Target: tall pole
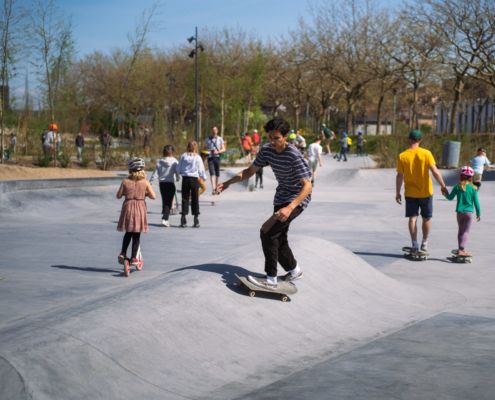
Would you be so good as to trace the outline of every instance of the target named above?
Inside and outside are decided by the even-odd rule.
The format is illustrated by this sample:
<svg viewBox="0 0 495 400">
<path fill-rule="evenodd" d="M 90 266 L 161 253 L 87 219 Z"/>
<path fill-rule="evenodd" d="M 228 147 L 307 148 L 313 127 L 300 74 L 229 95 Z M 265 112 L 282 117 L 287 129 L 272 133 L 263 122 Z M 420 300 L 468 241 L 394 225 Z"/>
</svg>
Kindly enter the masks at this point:
<svg viewBox="0 0 495 400">
<path fill-rule="evenodd" d="M 392 130 L 392 134 L 395 134 L 396 132 L 396 120 L 397 102 L 397 90 L 395 89 L 393 89 L 393 111 Z"/>
<path fill-rule="evenodd" d="M 195 115 L 196 119 L 195 128 L 195 138 L 198 143 L 200 139 L 201 123 L 200 113 L 199 106 L 199 82 L 198 59 L 199 55 L 198 50 L 198 29 L 199 28 L 195 27 L 195 83 Z"/>
</svg>

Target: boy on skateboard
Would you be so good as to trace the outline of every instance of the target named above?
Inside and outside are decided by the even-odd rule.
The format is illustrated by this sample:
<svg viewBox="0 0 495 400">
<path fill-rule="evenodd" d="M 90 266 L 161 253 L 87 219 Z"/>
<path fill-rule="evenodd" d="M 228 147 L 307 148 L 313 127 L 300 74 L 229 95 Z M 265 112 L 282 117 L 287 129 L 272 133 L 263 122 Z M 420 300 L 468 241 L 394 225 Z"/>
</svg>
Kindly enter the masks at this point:
<svg viewBox="0 0 495 400">
<path fill-rule="evenodd" d="M 396 200 L 398 204 L 402 204 L 401 189 L 403 182 L 405 187 L 406 213 L 405 217 L 409 218 L 408 226 L 411 239 L 413 252 L 421 251 L 426 253 L 428 249 L 427 241 L 431 227 L 431 222 L 433 207 L 433 188 L 430 171 L 441 187 L 442 194 L 448 194 L 447 188 L 439 171 L 436 166 L 434 158 L 430 151 L 421 147 L 422 133 L 418 130 L 414 130 L 409 133 L 409 149 L 400 153 L 397 166 L 396 185 Z M 420 250 L 417 241 L 417 219 L 420 211 L 423 220 L 422 225 L 423 238 Z"/>
<path fill-rule="evenodd" d="M 309 203 L 311 199 L 312 186 L 310 182 L 311 174 L 308 166 L 299 150 L 294 146 L 288 143 L 289 124 L 281 118 L 277 117 L 267 122 L 265 129 L 269 139 L 269 143 L 263 145 L 252 165 L 230 179 L 218 185 L 216 191 L 220 193 L 225 190 L 232 184 L 248 179 L 261 168 L 270 165 L 278 183 L 274 199 L 274 214 L 261 226 L 260 235 L 265 261 L 266 280 L 249 276 L 248 279 L 254 284 L 267 289 L 277 289 L 277 262 L 288 272 L 284 277 L 285 282 L 302 278 L 302 272 L 289 246 L 288 239 L 288 232 L 291 222 L 302 213 Z"/>
</svg>

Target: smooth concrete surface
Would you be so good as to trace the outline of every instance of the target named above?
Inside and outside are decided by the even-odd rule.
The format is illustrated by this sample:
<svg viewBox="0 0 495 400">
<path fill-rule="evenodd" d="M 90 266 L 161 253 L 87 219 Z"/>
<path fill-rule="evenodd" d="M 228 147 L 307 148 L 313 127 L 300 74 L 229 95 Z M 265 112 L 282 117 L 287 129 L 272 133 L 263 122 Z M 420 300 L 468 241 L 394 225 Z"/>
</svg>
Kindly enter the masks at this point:
<svg viewBox="0 0 495 400">
<path fill-rule="evenodd" d="M 293 391 L 308 399 L 351 398 L 357 388 L 367 391 L 359 376 L 376 367 L 377 386 L 390 367 L 360 353 L 370 345 L 392 341 L 383 351 L 402 359 L 413 359 L 417 368 L 441 365 L 437 386 L 445 389 L 458 370 L 449 355 L 454 352 L 468 361 L 473 342 L 480 338 L 480 353 L 486 357 L 481 378 L 476 383 L 476 395 L 492 393 L 492 384 L 483 380 L 483 374 L 495 374 L 489 339 L 479 333 L 480 321 L 495 319 L 494 265 L 492 248 L 495 184 L 486 181 L 481 190 L 482 222 L 474 224 L 468 247 L 474 254 L 473 264 L 451 264 L 446 258 L 456 246 L 455 202 L 444 201 L 436 187 L 433 231 L 430 240 L 430 261 L 413 263 L 403 258 L 400 248 L 409 244 L 404 208 L 395 203 L 395 171 L 373 169 L 370 159 L 352 157 L 346 164 L 325 156 L 323 167 L 319 170 L 310 207 L 293 222 L 289 236 L 295 254 L 306 275 L 297 284 L 299 291 L 288 304 L 269 296 L 250 298 L 236 284 L 234 274 L 261 273 L 264 269 L 258 230 L 273 210 L 271 204 L 276 184 L 269 168 L 265 172 L 264 190 L 249 191 L 244 185 L 233 186 L 220 196 L 201 196 L 201 229 L 179 228 L 179 216 L 171 216 L 172 228 L 161 227 L 160 200 L 148 201 L 150 232 L 141 236 L 145 268 L 125 279 L 116 261 L 123 235 L 115 230 L 122 202 L 114 198 L 119 185 L 13 191 L 0 194 L 0 278 L 0 399 L 17 398 L 15 392 L 32 399 L 216 399 L 285 397 L 282 387 L 294 377 L 304 377 L 301 387 L 314 387 L 314 391 Z M 320 378 L 348 356 L 357 360 L 336 396 Z M 424 374 L 409 382 L 398 368 L 393 382 L 409 385 L 411 392 L 428 384 Z M 477 373 L 477 363 L 465 362 L 470 374 L 455 383 L 468 392 Z M 428 361 L 418 355 L 436 337 L 444 339 Z M 409 353 L 397 354 L 401 342 L 393 339 L 407 334 Z M 472 337 L 450 335 L 457 323 L 465 327 Z M 444 171 L 450 182 L 455 182 L 455 171 Z"/>
<path fill-rule="evenodd" d="M 495 319 L 451 314 L 441 314 L 396 333 L 369 343 L 355 350 L 292 375 L 280 381 L 242 397 L 243 400 L 254 399 L 274 400 L 279 399 L 303 399 L 308 398 L 354 400 L 411 399 L 463 400 L 468 399 L 493 400 L 495 392 L 495 382 L 493 378 L 495 359 Z"/>
</svg>

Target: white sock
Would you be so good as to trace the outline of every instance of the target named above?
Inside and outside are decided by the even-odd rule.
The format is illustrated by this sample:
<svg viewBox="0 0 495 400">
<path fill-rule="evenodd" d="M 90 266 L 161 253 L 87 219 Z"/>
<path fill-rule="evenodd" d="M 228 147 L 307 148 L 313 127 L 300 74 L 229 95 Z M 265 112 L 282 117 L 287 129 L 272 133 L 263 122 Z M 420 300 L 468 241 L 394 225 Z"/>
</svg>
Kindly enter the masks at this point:
<svg viewBox="0 0 495 400">
<path fill-rule="evenodd" d="M 297 264 L 296 267 L 293 269 L 288 272 L 290 272 L 292 276 L 296 276 L 301 273 L 301 269 Z"/>
<path fill-rule="evenodd" d="M 412 242 L 412 247 L 416 249 L 418 248 L 418 242 L 414 240 Z"/>
<path fill-rule="evenodd" d="M 423 245 L 427 246 L 428 242 L 427 240 L 423 240 L 422 243 L 422 247 Z"/>
<path fill-rule="evenodd" d="M 276 275 L 275 277 L 266 276 L 268 277 L 266 277 L 267 283 L 276 285 L 277 283 L 277 279 Z"/>
</svg>

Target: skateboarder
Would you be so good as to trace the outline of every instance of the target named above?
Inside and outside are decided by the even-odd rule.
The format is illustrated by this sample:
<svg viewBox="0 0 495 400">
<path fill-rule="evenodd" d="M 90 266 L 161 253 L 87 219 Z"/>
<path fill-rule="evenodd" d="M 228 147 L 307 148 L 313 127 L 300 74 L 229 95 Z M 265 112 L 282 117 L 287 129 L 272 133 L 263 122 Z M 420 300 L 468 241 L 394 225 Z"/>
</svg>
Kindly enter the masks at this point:
<svg viewBox="0 0 495 400">
<path fill-rule="evenodd" d="M 432 153 L 428 150 L 421 147 L 422 133 L 418 130 L 414 130 L 409 133 L 409 149 L 400 153 L 397 166 L 396 185 L 396 200 L 398 204 L 402 204 L 401 189 L 403 182 L 405 187 L 406 212 L 405 216 L 409 219 L 408 225 L 413 249 L 417 251 L 419 246 L 417 240 L 417 224 L 418 212 L 421 211 L 422 221 L 422 231 L 423 237 L 420 250 L 423 252 L 428 252 L 428 246 L 427 242 L 431 226 L 431 222 L 433 207 L 433 188 L 430 171 L 441 187 L 441 191 L 445 196 L 448 192 L 442 177 L 437 167 Z"/>
<path fill-rule="evenodd" d="M 262 147 L 252 165 L 230 179 L 218 185 L 216 189 L 219 194 L 233 184 L 248 179 L 260 168 L 270 165 L 278 183 L 274 199 L 274 213 L 261 227 L 260 235 L 265 259 L 266 281 L 249 276 L 249 280 L 258 286 L 270 289 L 277 289 L 277 262 L 288 272 L 283 279 L 287 281 L 292 281 L 302 277 L 302 272 L 289 246 L 287 235 L 291 222 L 301 214 L 310 201 L 312 188 L 310 181 L 311 173 L 302 155 L 294 145 L 288 144 L 289 124 L 281 118 L 277 117 L 267 122 L 265 129 L 270 141 Z"/>
<path fill-rule="evenodd" d="M 132 252 L 130 264 L 136 268 L 139 264 L 137 257 L 140 244 L 140 238 L 141 232 L 148 232 L 147 209 L 145 199 L 146 195 L 151 199 L 155 199 L 156 195 L 146 177 L 144 169 L 145 163 L 142 158 L 134 157 L 128 161 L 129 176 L 123 180 L 116 196 L 118 199 L 125 197 L 118 224 L 117 230 L 125 233 L 123 240 L 121 253 L 118 257 L 119 263 L 124 264 L 128 247 L 132 238 Z"/>
<path fill-rule="evenodd" d="M 460 182 L 454 186 L 451 192 L 446 194 L 445 196 L 448 200 L 452 200 L 457 196 L 457 203 L 456 208 L 458 227 L 458 250 L 457 255 L 463 257 L 469 257 L 472 255 L 464 249 L 467 242 L 469 232 L 472 222 L 472 215 L 475 208 L 476 211 L 477 221 L 480 222 L 480 206 L 478 198 L 478 191 L 473 185 L 473 179 L 474 173 L 473 169 L 468 166 L 463 166 L 460 170 Z"/>
</svg>

